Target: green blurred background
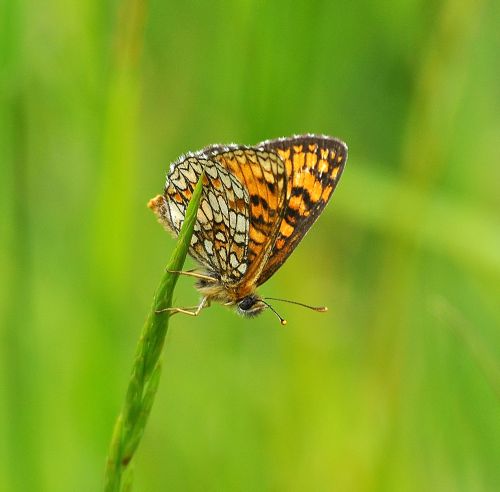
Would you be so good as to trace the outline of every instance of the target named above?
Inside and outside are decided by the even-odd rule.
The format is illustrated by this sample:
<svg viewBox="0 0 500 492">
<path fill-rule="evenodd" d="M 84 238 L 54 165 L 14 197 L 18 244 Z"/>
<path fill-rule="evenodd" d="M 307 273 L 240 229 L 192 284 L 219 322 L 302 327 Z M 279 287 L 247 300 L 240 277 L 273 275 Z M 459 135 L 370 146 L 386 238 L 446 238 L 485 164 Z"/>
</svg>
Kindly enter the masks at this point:
<svg viewBox="0 0 500 492">
<path fill-rule="evenodd" d="M 167 165 L 183 152 L 218 142 L 254 143 L 269 138 L 307 132 L 329 133 L 349 143 L 349 162 L 330 206 L 286 264 L 261 290 L 264 294 L 330 306 L 326 316 L 276 302 L 288 325 L 283 329 L 271 312 L 247 321 L 216 305 L 196 319 L 175 316 L 169 329 L 160 391 L 135 464 L 135 490 L 230 491 L 393 491 L 500 491 L 500 139 L 500 2 L 464 0 L 379 2 L 261 1 L 60 1 L 0 1 L 0 360 L 0 489 L 7 491 L 99 491 L 111 430 L 124 395 L 135 346 L 154 291 L 175 243 L 145 207 L 149 198 L 162 191 Z M 178 306 L 197 302 L 192 280 L 181 278 L 175 295 Z"/>
</svg>

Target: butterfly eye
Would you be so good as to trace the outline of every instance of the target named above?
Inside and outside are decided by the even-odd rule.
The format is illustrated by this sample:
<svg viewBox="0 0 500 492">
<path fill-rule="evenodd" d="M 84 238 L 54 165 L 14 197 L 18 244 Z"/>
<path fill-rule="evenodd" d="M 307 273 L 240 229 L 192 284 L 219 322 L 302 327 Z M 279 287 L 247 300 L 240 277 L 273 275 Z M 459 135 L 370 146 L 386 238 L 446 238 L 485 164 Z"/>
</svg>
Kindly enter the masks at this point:
<svg viewBox="0 0 500 492">
<path fill-rule="evenodd" d="M 252 306 L 256 303 L 257 299 L 255 296 L 248 296 L 243 299 L 243 300 L 239 302 L 238 307 L 243 311 L 247 311 L 252 308 Z"/>
</svg>

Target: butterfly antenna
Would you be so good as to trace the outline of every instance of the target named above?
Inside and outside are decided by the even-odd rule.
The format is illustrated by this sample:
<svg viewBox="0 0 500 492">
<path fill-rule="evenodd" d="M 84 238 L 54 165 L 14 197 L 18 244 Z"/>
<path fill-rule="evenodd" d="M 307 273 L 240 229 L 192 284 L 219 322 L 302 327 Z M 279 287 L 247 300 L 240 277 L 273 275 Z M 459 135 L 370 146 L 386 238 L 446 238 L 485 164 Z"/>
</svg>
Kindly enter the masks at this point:
<svg viewBox="0 0 500 492">
<path fill-rule="evenodd" d="M 300 302 L 277 298 L 267 297 L 265 299 L 284 302 L 301 306 L 312 310 L 318 312 L 327 312 L 328 308 L 325 306 L 319 306 L 317 307 L 305 304 Z"/>
<path fill-rule="evenodd" d="M 287 323 L 287 321 L 279 315 L 275 309 L 269 304 L 262 299 L 260 300 L 270 309 L 274 312 L 274 313 L 280 320 L 281 325 L 286 325 Z"/>
</svg>

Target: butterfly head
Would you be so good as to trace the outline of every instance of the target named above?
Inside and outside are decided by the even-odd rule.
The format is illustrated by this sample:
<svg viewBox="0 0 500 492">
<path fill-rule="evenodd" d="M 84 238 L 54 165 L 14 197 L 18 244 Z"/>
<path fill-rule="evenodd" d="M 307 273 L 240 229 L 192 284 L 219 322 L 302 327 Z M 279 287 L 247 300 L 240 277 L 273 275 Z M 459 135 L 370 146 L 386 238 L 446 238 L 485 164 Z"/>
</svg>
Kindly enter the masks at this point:
<svg viewBox="0 0 500 492">
<path fill-rule="evenodd" d="M 282 325 L 286 325 L 286 320 L 281 317 L 269 304 L 256 294 L 252 293 L 237 301 L 236 306 L 238 313 L 246 317 L 254 317 L 258 315 L 268 308 L 272 310 L 278 317 Z"/>
<path fill-rule="evenodd" d="M 260 314 L 266 309 L 266 305 L 259 296 L 254 293 L 246 296 L 237 302 L 236 306 L 238 313 L 246 317 L 254 317 Z"/>
</svg>

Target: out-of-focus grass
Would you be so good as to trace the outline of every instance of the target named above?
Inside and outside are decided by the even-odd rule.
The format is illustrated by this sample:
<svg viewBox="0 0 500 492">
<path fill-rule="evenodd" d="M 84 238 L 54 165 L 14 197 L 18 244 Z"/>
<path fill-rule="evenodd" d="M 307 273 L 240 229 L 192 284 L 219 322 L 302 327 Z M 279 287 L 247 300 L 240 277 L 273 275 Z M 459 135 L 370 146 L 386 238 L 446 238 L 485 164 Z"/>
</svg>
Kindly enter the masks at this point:
<svg viewBox="0 0 500 492">
<path fill-rule="evenodd" d="M 98 490 L 114 418 L 121 402 L 137 332 L 165 257 L 175 245 L 144 206 L 161 189 L 167 165 L 181 153 L 215 142 L 255 143 L 261 139 L 309 131 L 333 134 L 348 141 L 350 160 L 330 206 L 286 264 L 261 290 L 268 294 L 330 306 L 327 316 L 288 306 L 281 307 L 289 322 L 283 330 L 269 313 L 251 322 L 216 305 L 196 319 L 174 318 L 165 357 L 165 378 L 136 464 L 136 490 L 472 490 L 498 490 L 500 317 L 500 249 L 498 135 L 500 130 L 499 83 L 497 71 L 499 2 L 386 3 L 270 2 L 93 2 L 36 4 L 26 1 L 0 3 L 0 360 L 0 490 Z M 191 281 L 184 279 L 177 288 L 178 303 L 191 304 L 196 298 Z"/>
</svg>

